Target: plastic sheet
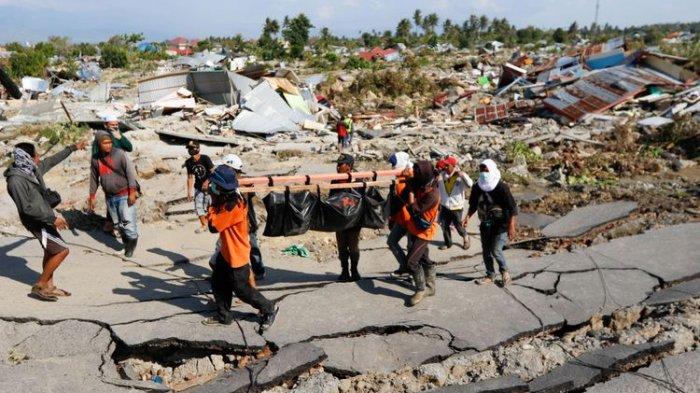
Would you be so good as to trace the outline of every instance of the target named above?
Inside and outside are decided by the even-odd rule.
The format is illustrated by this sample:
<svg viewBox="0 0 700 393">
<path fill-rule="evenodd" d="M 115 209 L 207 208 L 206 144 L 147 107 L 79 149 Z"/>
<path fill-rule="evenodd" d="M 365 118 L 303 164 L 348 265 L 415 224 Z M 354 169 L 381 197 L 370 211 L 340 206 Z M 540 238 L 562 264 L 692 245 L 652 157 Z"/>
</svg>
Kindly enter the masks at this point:
<svg viewBox="0 0 700 393">
<path fill-rule="evenodd" d="M 269 193 L 263 200 L 267 213 L 267 220 L 263 235 L 268 237 L 291 236 L 302 234 L 308 231 L 314 218 L 316 211 L 318 199 L 317 195 L 307 191 L 291 193 L 287 192 L 283 193 Z"/>
<path fill-rule="evenodd" d="M 386 226 L 389 213 L 389 200 L 382 196 L 378 189 L 372 187 L 367 189 L 363 197 L 363 201 L 364 209 L 362 217 L 361 225 L 363 228 L 376 229 L 380 229 Z"/>
<path fill-rule="evenodd" d="M 327 232 L 336 232 L 360 226 L 362 222 L 364 210 L 363 196 L 359 192 L 352 190 L 338 190 L 327 198 L 319 201 L 317 210 L 312 226 L 312 230 Z"/>
</svg>

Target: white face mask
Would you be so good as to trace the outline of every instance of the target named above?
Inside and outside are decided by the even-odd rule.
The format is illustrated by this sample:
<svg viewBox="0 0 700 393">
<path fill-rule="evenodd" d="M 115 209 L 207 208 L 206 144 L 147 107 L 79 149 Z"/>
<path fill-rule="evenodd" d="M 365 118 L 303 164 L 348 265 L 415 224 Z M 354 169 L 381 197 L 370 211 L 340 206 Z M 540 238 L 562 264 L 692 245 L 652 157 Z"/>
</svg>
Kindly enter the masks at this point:
<svg viewBox="0 0 700 393">
<path fill-rule="evenodd" d="M 489 172 L 480 172 L 479 179 L 484 183 L 488 183 L 494 178 L 494 174 Z"/>
</svg>

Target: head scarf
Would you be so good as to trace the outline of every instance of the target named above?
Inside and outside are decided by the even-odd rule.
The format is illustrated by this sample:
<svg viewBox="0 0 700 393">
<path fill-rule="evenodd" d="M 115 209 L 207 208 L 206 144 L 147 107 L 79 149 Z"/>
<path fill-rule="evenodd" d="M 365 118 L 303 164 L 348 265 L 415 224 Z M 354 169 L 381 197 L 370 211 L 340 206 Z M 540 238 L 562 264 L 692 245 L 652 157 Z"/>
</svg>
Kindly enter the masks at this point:
<svg viewBox="0 0 700 393">
<path fill-rule="evenodd" d="M 479 177 L 477 181 L 478 186 L 485 192 L 489 192 L 494 190 L 501 179 L 501 174 L 494 161 L 490 159 L 486 159 L 479 164 L 488 167 L 488 172 L 480 172 Z"/>
<path fill-rule="evenodd" d="M 34 160 L 27 152 L 22 149 L 15 147 L 13 151 L 14 161 L 13 166 L 17 168 L 21 171 L 28 175 L 34 176 L 36 167 Z"/>
<path fill-rule="evenodd" d="M 411 182 L 414 188 L 417 189 L 423 188 L 429 185 L 433 181 L 435 180 L 435 173 L 433 165 L 430 161 L 425 160 L 421 160 L 416 163 L 414 169 L 414 174 L 412 179 L 411 177 Z"/>
<path fill-rule="evenodd" d="M 107 139 L 111 139 L 111 135 L 107 131 L 99 130 L 95 132 L 95 139 L 99 144 L 102 140 Z"/>
</svg>

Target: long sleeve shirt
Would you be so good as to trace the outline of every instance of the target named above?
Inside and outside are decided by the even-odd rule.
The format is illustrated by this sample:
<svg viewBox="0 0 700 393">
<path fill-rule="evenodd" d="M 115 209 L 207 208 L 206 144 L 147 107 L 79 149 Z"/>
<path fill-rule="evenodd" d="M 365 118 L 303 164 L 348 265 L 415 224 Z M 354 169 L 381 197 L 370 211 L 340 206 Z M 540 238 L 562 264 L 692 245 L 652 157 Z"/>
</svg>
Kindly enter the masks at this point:
<svg viewBox="0 0 700 393">
<path fill-rule="evenodd" d="M 113 149 L 120 149 L 126 152 L 133 152 L 133 145 L 126 136 L 122 133 L 120 139 L 115 138 L 113 134 L 110 132 L 112 142 L 113 146 Z M 97 140 L 95 139 L 93 142 L 91 150 L 93 155 L 97 154 L 98 152 Z"/>
<path fill-rule="evenodd" d="M 465 192 L 473 186 L 473 181 L 466 173 L 456 170 L 449 176 L 441 174 L 438 181 L 438 188 L 440 193 L 441 205 L 450 210 L 460 210 L 464 208 L 465 198 Z"/>
<path fill-rule="evenodd" d="M 496 223 L 498 228 L 504 231 L 510 217 L 518 215 L 518 208 L 513 196 L 507 185 L 501 180 L 494 189 L 488 193 L 491 203 L 488 203 L 488 198 L 485 197 L 485 193 L 479 186 L 477 182 L 473 185 L 469 200 L 468 217 L 478 210 L 480 203 L 487 205 L 491 204 L 500 207 L 503 212 L 503 217 Z"/>
<path fill-rule="evenodd" d="M 101 185 L 107 197 L 120 196 L 128 195 L 130 191 L 135 191 L 137 186 L 136 173 L 134 165 L 125 153 L 119 149 L 112 149 L 108 155 L 97 154 L 92 156 L 91 165 L 90 192 L 90 198 L 94 199 L 97 189 Z"/>
</svg>

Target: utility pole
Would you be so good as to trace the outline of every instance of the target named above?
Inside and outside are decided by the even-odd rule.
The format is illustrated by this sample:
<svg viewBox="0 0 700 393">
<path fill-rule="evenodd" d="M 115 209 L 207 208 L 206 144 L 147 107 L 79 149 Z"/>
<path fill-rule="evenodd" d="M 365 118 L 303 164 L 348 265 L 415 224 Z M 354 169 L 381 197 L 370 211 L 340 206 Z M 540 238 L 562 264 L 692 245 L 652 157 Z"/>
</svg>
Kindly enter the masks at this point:
<svg viewBox="0 0 700 393">
<path fill-rule="evenodd" d="M 595 14 L 594 21 L 594 26 L 598 27 L 598 23 L 599 11 L 600 0 L 596 0 Z"/>
</svg>

